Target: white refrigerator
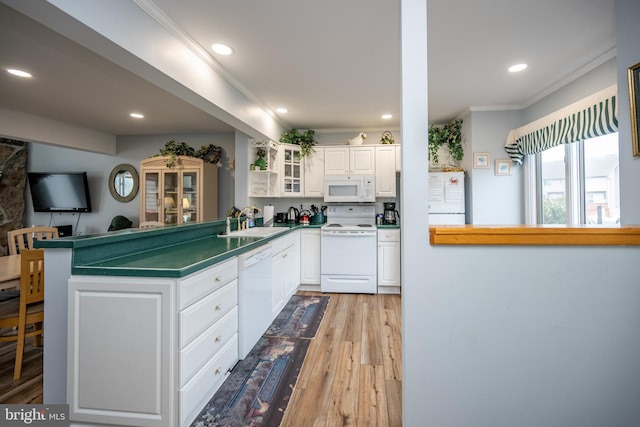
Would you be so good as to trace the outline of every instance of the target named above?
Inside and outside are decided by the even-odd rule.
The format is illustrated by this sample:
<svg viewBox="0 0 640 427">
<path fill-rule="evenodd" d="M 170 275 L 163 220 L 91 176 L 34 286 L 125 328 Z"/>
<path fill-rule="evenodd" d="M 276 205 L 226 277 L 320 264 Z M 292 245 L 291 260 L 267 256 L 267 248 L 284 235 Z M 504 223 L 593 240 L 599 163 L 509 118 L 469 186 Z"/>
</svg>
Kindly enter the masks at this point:
<svg viewBox="0 0 640 427">
<path fill-rule="evenodd" d="M 465 224 L 465 203 L 464 172 L 429 172 L 429 225 L 446 225 Z"/>
</svg>

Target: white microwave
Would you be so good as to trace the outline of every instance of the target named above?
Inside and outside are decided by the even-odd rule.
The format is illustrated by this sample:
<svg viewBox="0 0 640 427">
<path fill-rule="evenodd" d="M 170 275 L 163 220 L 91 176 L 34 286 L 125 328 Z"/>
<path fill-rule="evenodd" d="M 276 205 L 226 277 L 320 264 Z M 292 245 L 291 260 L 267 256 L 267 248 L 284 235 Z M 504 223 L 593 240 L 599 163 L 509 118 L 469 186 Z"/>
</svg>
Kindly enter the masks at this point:
<svg viewBox="0 0 640 427">
<path fill-rule="evenodd" d="M 324 182 L 324 202 L 375 202 L 375 179 L 374 175 L 325 175 Z"/>
</svg>

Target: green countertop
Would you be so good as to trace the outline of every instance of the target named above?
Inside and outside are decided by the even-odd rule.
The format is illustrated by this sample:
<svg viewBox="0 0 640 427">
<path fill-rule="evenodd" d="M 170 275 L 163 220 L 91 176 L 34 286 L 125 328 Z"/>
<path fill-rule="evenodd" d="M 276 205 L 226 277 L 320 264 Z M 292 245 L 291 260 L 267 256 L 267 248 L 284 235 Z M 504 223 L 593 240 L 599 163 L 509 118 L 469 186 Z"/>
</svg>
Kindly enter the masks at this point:
<svg viewBox="0 0 640 427">
<path fill-rule="evenodd" d="M 180 278 L 258 247 L 270 241 L 286 235 L 286 232 L 267 237 L 248 237 L 218 238 L 217 234 L 223 234 L 226 227 L 224 219 L 197 223 L 193 223 L 156 228 L 119 230 L 114 232 L 39 241 L 34 246 L 46 249 L 72 250 L 72 259 L 71 274 L 76 275 L 88 275 Z M 291 230 L 312 226 L 283 225 Z"/>
<path fill-rule="evenodd" d="M 93 263 L 73 266 L 73 274 L 103 275 L 112 276 L 161 277 L 180 278 L 260 246 L 273 239 L 282 236 L 287 233 L 282 233 L 272 237 L 262 238 L 220 238 L 216 236 L 210 236 L 174 245 L 170 245 L 146 251 L 130 254 L 120 257 L 106 259 Z"/>
<path fill-rule="evenodd" d="M 220 238 L 216 235 L 223 233 L 225 228 L 225 220 L 214 221 L 142 230 L 138 229 L 121 230 L 114 232 L 88 236 L 78 236 L 37 242 L 36 247 L 64 249 L 73 251 L 71 272 L 75 275 L 89 275 L 114 276 L 181 278 L 230 258 L 259 247 L 268 242 L 286 235 L 286 232 L 267 237 Z M 293 230 L 309 228 L 318 230 L 323 224 L 298 225 L 276 224 L 275 226 Z M 383 225 L 378 228 L 399 228 L 399 225 Z"/>
</svg>

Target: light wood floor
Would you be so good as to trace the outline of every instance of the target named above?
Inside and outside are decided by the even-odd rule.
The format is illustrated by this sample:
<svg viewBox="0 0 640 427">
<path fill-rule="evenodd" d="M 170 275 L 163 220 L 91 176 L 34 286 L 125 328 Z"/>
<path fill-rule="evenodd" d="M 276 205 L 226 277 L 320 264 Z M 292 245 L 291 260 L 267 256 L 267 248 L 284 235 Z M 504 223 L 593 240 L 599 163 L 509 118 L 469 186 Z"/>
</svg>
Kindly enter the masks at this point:
<svg viewBox="0 0 640 427">
<path fill-rule="evenodd" d="M 315 426 L 401 426 L 401 301 L 398 295 L 328 294 L 331 298 L 323 320 L 315 338 L 312 342 L 281 426 L 294 427 Z M 22 378 L 16 382 L 12 380 L 15 347 L 14 343 L 0 343 L 0 403 L 42 403 L 42 350 L 29 345 L 26 352 Z M 312 292 L 300 292 L 300 294 L 319 295 Z"/>
<path fill-rule="evenodd" d="M 306 426 L 401 426 L 401 308 L 400 295 L 329 294 L 331 299 L 319 330 L 311 344 L 281 426 L 293 427 Z"/>
</svg>

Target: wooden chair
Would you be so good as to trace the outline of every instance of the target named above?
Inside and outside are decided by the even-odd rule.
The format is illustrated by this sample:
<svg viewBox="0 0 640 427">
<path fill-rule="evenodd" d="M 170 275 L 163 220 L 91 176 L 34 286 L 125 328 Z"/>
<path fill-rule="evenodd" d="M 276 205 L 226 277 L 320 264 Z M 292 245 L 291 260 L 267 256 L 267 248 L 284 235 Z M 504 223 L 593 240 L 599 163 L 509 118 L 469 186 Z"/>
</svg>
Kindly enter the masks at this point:
<svg viewBox="0 0 640 427">
<path fill-rule="evenodd" d="M 7 242 L 9 249 L 9 254 L 12 255 L 20 254 L 25 249 L 32 249 L 34 240 L 39 240 L 50 239 L 59 237 L 58 229 L 54 227 L 38 226 L 19 229 L 8 232 L 8 237 Z"/>
<path fill-rule="evenodd" d="M 157 221 L 148 221 L 144 222 L 141 222 L 139 228 L 143 229 L 145 228 L 160 227 L 164 227 L 165 225 L 164 223 Z"/>
<path fill-rule="evenodd" d="M 0 341 L 16 341 L 16 355 L 14 371 L 14 380 L 20 379 L 21 375 L 25 342 L 26 337 L 32 337 L 36 346 L 41 346 L 42 342 L 44 314 L 44 249 L 24 249 L 21 254 L 20 298 L 0 303 L 0 329 L 3 333 L 0 337 Z"/>
</svg>

